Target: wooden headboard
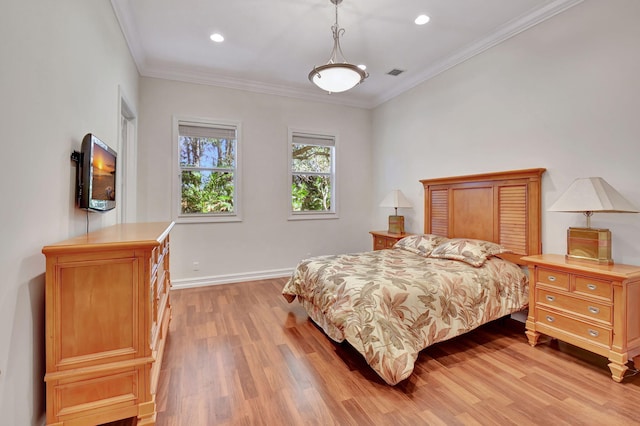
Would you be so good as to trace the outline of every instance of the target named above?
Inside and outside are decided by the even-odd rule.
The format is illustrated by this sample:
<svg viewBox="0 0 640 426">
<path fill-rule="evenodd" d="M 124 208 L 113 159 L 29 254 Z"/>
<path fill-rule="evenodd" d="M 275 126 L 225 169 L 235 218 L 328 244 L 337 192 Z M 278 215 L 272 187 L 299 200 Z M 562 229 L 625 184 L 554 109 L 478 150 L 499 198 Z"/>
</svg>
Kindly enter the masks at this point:
<svg viewBox="0 0 640 426">
<path fill-rule="evenodd" d="M 509 260 L 518 261 L 522 255 L 542 254 L 541 239 L 541 177 L 546 168 L 529 169 L 421 180 L 425 191 L 425 209 L 424 232 L 454 238 L 470 238 L 486 240 L 498 243 L 513 251 L 515 255 Z"/>
</svg>

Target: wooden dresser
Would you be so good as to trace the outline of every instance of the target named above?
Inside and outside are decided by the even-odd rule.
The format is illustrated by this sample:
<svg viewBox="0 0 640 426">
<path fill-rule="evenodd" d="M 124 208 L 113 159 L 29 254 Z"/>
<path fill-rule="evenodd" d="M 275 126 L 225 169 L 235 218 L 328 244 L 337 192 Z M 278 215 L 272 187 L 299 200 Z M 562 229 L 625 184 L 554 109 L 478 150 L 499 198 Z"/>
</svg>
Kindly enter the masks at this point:
<svg viewBox="0 0 640 426">
<path fill-rule="evenodd" d="M 602 265 L 580 261 L 566 260 L 564 255 L 545 254 L 521 258 L 529 265 L 530 277 L 530 295 L 529 312 L 526 326 L 529 343 L 535 346 L 541 333 L 564 341 L 608 358 L 613 380 L 620 382 L 628 368 L 626 364 L 633 358 L 636 368 L 640 366 L 640 267 L 620 264 Z"/>
<path fill-rule="evenodd" d="M 119 224 L 45 247 L 42 251 L 46 257 L 45 334 L 46 344 L 46 425 L 94 425 L 137 416 L 137 426 L 155 424 L 156 412 L 155 396 L 170 316 L 169 234 L 173 226 L 172 222 L 157 223 Z"/>
<path fill-rule="evenodd" d="M 392 248 L 396 242 L 403 238 L 412 234 L 408 233 L 404 233 L 398 234 L 390 233 L 386 231 L 369 231 L 373 238 L 373 250 L 380 250 L 385 249 Z"/>
</svg>

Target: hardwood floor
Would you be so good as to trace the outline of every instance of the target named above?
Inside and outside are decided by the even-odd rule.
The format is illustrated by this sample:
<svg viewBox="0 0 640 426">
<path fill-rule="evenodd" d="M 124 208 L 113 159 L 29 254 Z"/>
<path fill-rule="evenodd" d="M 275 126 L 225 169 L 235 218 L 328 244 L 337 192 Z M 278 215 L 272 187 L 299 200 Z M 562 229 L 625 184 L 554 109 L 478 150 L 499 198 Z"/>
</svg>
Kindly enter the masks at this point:
<svg viewBox="0 0 640 426">
<path fill-rule="evenodd" d="M 524 325 L 512 319 L 491 323 L 463 336 L 432 346 L 421 352 L 413 376 L 394 387 L 386 385 L 348 344 L 336 344 L 311 322 L 296 300 L 289 305 L 280 294 L 286 278 L 172 291 L 173 314 L 159 384 L 157 426 L 242 425 L 382 425 L 517 425 L 617 425 L 638 424 L 640 400 L 640 375 L 627 378 L 619 384 L 612 381 L 605 359 L 557 341 L 546 341 L 534 348 L 530 347 L 524 334 Z"/>
</svg>

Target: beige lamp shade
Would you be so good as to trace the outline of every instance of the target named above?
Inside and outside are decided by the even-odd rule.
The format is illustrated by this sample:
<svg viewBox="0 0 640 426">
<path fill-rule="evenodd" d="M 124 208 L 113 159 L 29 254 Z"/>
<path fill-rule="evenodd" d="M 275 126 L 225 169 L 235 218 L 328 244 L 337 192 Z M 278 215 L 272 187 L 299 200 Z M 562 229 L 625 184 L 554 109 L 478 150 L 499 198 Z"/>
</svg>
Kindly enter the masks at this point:
<svg viewBox="0 0 640 426">
<path fill-rule="evenodd" d="M 590 227 L 590 216 L 595 212 L 620 213 L 638 213 L 637 209 L 601 177 L 592 177 L 588 178 L 577 178 L 552 206 L 547 210 L 561 212 L 577 212 L 584 213 L 587 217 L 587 227 Z"/>
<path fill-rule="evenodd" d="M 567 257 L 572 259 L 585 260 L 612 265 L 611 250 L 611 232 L 607 229 L 592 229 L 590 220 L 593 212 L 614 213 L 638 213 L 637 209 L 616 190 L 603 179 L 599 177 L 577 178 L 552 206 L 547 210 L 561 212 L 574 212 L 583 213 L 587 218 L 586 228 L 570 227 L 567 232 Z"/>
<path fill-rule="evenodd" d="M 549 211 L 572 212 L 615 212 L 619 213 L 623 212 L 638 213 L 637 209 L 601 177 L 577 178 L 554 204 L 549 209 Z"/>
<path fill-rule="evenodd" d="M 387 195 L 380 204 L 380 207 L 392 207 L 396 209 L 396 215 L 397 213 L 397 208 L 412 208 L 411 204 L 400 190 L 393 190 L 387 194 Z"/>
</svg>

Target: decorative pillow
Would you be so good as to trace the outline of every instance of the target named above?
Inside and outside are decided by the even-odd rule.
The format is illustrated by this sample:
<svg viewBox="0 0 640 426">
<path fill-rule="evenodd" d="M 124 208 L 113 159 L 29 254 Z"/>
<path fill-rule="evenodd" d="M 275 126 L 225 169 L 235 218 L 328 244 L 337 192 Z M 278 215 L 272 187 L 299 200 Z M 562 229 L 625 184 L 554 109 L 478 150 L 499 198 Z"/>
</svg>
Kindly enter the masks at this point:
<svg viewBox="0 0 640 426">
<path fill-rule="evenodd" d="M 424 257 L 428 257 L 432 250 L 448 238 L 430 234 L 425 234 L 423 235 L 414 235 L 408 236 L 398 241 L 394 246 L 394 248 L 398 248 L 420 255 Z"/>
<path fill-rule="evenodd" d="M 454 238 L 446 241 L 434 248 L 429 256 L 433 258 L 459 260 L 467 263 L 473 266 L 478 267 L 483 265 L 488 257 L 503 253 L 511 253 L 511 251 L 498 244 L 482 240 L 458 238 Z"/>
</svg>

